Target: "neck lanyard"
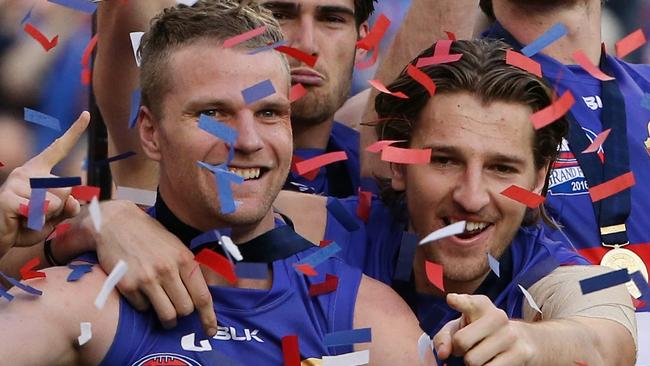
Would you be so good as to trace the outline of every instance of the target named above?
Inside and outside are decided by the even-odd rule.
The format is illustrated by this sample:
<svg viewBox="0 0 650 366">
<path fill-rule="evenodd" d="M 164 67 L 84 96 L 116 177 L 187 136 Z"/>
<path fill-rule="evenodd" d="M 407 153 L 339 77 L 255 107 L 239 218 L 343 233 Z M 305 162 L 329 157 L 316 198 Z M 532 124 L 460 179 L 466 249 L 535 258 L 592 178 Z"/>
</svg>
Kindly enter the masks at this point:
<svg viewBox="0 0 650 366">
<path fill-rule="evenodd" d="M 570 126 L 568 139 L 570 148 L 578 161 L 589 186 L 593 187 L 629 172 L 630 168 L 627 134 L 627 120 L 625 106 L 625 101 L 619 86 L 617 80 L 601 81 L 601 90 L 603 105 L 601 116 L 602 130 L 611 128 L 611 132 L 602 147 L 606 153 L 604 164 L 596 153 L 583 154 L 582 151 L 588 147 L 591 143 L 579 123 L 575 115 L 571 112 L 567 114 Z M 601 245 L 609 247 L 616 247 L 623 246 L 629 243 L 625 223 L 630 214 L 631 208 L 631 191 L 627 189 L 597 202 L 591 202 L 600 230 Z M 519 51 L 522 45 L 497 22 L 484 36 L 502 39 Z M 601 53 L 600 68 L 609 75 L 614 75 L 614 71 L 604 51 Z"/>
</svg>

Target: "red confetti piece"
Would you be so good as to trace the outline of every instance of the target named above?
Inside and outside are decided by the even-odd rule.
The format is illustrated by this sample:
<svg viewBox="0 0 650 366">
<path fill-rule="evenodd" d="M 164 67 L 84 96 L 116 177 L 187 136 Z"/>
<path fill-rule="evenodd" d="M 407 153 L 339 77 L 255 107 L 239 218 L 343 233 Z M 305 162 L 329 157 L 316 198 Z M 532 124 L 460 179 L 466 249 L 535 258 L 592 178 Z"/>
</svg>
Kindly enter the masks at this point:
<svg viewBox="0 0 650 366">
<path fill-rule="evenodd" d="M 537 62 L 526 56 L 518 52 L 508 49 L 506 53 L 506 63 L 524 70 L 541 78 L 542 76 L 542 70 L 541 65 Z"/>
<path fill-rule="evenodd" d="M 24 31 L 34 38 L 35 40 L 39 42 L 46 52 L 53 48 L 58 44 L 58 40 L 59 36 L 57 35 L 50 41 L 41 31 L 30 23 L 26 23 L 24 27 Z"/>
<path fill-rule="evenodd" d="M 195 260 L 199 263 L 205 265 L 213 271 L 218 274 L 225 278 L 229 283 L 234 284 L 237 282 L 237 277 L 234 270 L 234 267 L 230 261 L 223 256 L 207 248 L 203 248 L 195 257 Z"/>
<path fill-rule="evenodd" d="M 454 32 L 446 31 L 444 31 L 446 34 L 449 40 L 456 41 L 457 39 L 457 38 Z"/>
<path fill-rule="evenodd" d="M 237 45 L 264 33 L 267 29 L 265 25 L 260 27 L 252 30 L 230 38 L 223 42 L 223 47 L 228 48 L 233 47 Z"/>
<path fill-rule="evenodd" d="M 403 93 L 401 92 L 393 92 L 389 91 L 385 85 L 381 82 L 378 80 L 374 79 L 372 80 L 368 80 L 368 84 L 369 83 L 375 88 L 381 92 L 392 95 L 399 98 L 404 99 L 408 99 L 409 97 Z"/>
<path fill-rule="evenodd" d="M 291 171 L 297 174 L 298 174 L 297 171 L 296 164 L 300 162 L 305 161 L 306 160 L 297 155 L 293 155 L 292 160 Z M 302 177 L 310 181 L 314 180 L 318 175 L 319 171 L 318 170 L 314 170 L 314 171 L 309 172 L 302 175 Z"/>
<path fill-rule="evenodd" d="M 19 207 L 19 214 L 25 217 L 28 217 L 29 215 L 29 206 L 24 204 L 20 204 Z M 43 213 L 46 214 L 49 206 L 49 200 L 45 200 L 44 202 L 43 209 Z"/>
<path fill-rule="evenodd" d="M 374 143 L 366 148 L 366 151 L 369 152 L 373 153 L 377 153 L 381 152 L 384 148 L 395 143 L 402 142 L 406 142 L 406 140 L 382 140 Z"/>
<path fill-rule="evenodd" d="M 46 240 L 50 240 L 55 238 L 63 234 L 70 229 L 72 225 L 68 223 L 64 223 L 56 226 L 54 231 L 50 234 Z"/>
<path fill-rule="evenodd" d="M 610 129 L 605 130 L 598 134 L 596 138 L 594 140 L 582 153 L 592 153 L 598 151 L 608 136 L 611 131 L 611 127 Z"/>
<path fill-rule="evenodd" d="M 618 58 L 623 58 L 632 52 L 643 46 L 647 41 L 646 37 L 642 29 L 638 29 L 631 33 L 620 40 L 615 44 L 616 52 Z"/>
<path fill-rule="evenodd" d="M 585 363 L 579 362 L 577 361 L 575 361 L 573 362 L 577 365 L 575 366 L 589 366 Z"/>
<path fill-rule="evenodd" d="M 379 46 L 377 46 L 374 50 L 374 51 L 371 57 L 364 61 L 361 61 L 354 65 L 360 70 L 363 70 L 371 67 L 375 64 L 378 59 L 379 51 Z"/>
<path fill-rule="evenodd" d="M 562 96 L 547 107 L 535 113 L 531 116 L 531 120 L 535 129 L 538 130 L 556 121 L 566 114 L 571 108 L 575 102 L 573 94 L 567 90 Z"/>
<path fill-rule="evenodd" d="M 91 39 L 86 46 L 82 55 L 81 63 L 84 68 L 88 68 L 89 66 L 89 61 L 92 53 L 97 44 L 98 35 L 96 33 Z"/>
<path fill-rule="evenodd" d="M 444 292 L 443 268 L 441 265 L 425 260 L 425 269 L 427 278 L 429 282 Z"/>
<path fill-rule="evenodd" d="M 36 271 L 33 269 L 40 264 L 40 257 L 35 257 L 30 260 L 21 267 L 19 271 L 22 279 L 25 280 L 36 278 L 46 278 L 46 274 L 44 272 Z"/>
<path fill-rule="evenodd" d="M 357 216 L 365 222 L 367 222 L 369 218 L 372 198 L 372 192 L 362 191 L 364 190 L 359 190 L 359 200 L 356 212 Z"/>
<path fill-rule="evenodd" d="M 377 47 L 380 43 L 387 30 L 390 26 L 391 22 L 389 18 L 387 18 L 382 12 L 378 17 L 369 33 L 362 39 L 357 42 L 357 47 L 369 51 Z"/>
<path fill-rule="evenodd" d="M 73 187 L 71 191 L 71 195 L 75 198 L 79 200 L 88 201 L 92 201 L 93 197 L 99 199 L 100 193 L 100 188 L 92 186 L 87 186 L 77 186 Z"/>
<path fill-rule="evenodd" d="M 387 146 L 382 150 L 381 159 L 383 161 L 402 164 L 426 164 L 430 162 L 431 158 L 431 149 L 412 149 L 400 148 L 391 146 Z"/>
<path fill-rule="evenodd" d="M 319 169 L 324 166 L 331 164 L 335 162 L 347 160 L 348 159 L 347 154 L 343 151 L 338 151 L 320 155 L 313 158 L 302 161 L 296 163 L 296 172 L 301 176 L 305 174 Z"/>
<path fill-rule="evenodd" d="M 307 93 L 307 89 L 301 84 L 300 83 L 293 85 L 290 90 L 289 97 L 290 103 L 292 103 L 302 98 Z"/>
<path fill-rule="evenodd" d="M 589 60 L 582 50 L 579 50 L 574 52 L 572 56 L 574 60 L 578 64 L 593 77 L 602 81 L 614 80 L 614 78 L 608 75 L 603 72 L 595 65 Z"/>
<path fill-rule="evenodd" d="M 336 275 L 326 274 L 326 278 L 324 282 L 311 285 L 309 289 L 309 296 L 317 296 L 333 292 L 337 290 L 339 279 Z"/>
<path fill-rule="evenodd" d="M 321 247 L 325 247 L 332 243 L 334 241 L 332 240 L 322 240 L 319 242 L 319 246 Z"/>
<path fill-rule="evenodd" d="M 421 68 L 427 66 L 435 64 L 449 63 L 458 61 L 462 58 L 462 54 L 449 54 L 453 40 L 439 40 L 436 44 L 434 51 L 434 55 L 430 57 L 423 58 L 419 58 L 416 65 L 417 68 Z"/>
<path fill-rule="evenodd" d="M 511 199 L 521 203 L 532 209 L 536 208 L 544 202 L 545 198 L 542 196 L 515 185 L 511 185 L 511 186 L 501 192 L 501 194 Z"/>
<path fill-rule="evenodd" d="M 5 166 L 1 161 L 0 163 L 0 168 Z"/>
<path fill-rule="evenodd" d="M 298 339 L 296 335 L 291 335 L 289 336 L 284 336 L 282 339 L 282 347 L 284 358 L 284 366 L 301 366 L 300 355 L 299 350 Z"/>
<path fill-rule="evenodd" d="M 637 299 L 631 296 L 633 305 L 636 309 L 644 308 L 647 304 L 642 300 Z"/>
<path fill-rule="evenodd" d="M 318 274 L 312 266 L 308 264 L 295 264 L 294 266 L 296 270 L 297 270 L 307 276 L 317 276 Z"/>
<path fill-rule="evenodd" d="M 306 53 L 298 49 L 291 47 L 282 45 L 275 48 L 278 51 L 286 54 L 302 62 L 311 67 L 314 67 L 317 61 L 317 57 Z"/>
<path fill-rule="evenodd" d="M 436 87 L 435 83 L 427 74 L 420 70 L 416 67 L 408 63 L 407 68 L 407 74 L 416 81 L 424 87 L 429 93 L 432 98 L 435 95 Z"/>
<path fill-rule="evenodd" d="M 635 185 L 635 180 L 634 176 L 632 172 L 628 172 L 620 176 L 590 188 L 589 189 L 589 193 L 593 202 L 596 202 L 611 196 L 631 187 Z"/>
<path fill-rule="evenodd" d="M 81 74 L 81 81 L 83 85 L 89 85 L 91 80 L 92 75 L 89 69 L 82 69 Z"/>
</svg>

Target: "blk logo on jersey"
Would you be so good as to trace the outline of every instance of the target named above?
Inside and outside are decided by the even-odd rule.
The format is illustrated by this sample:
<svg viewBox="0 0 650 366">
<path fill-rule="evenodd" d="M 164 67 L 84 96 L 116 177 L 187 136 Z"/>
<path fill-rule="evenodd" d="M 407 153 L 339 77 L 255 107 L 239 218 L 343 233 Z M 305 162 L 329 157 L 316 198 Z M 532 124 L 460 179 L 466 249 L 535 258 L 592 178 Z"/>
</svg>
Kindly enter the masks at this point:
<svg viewBox="0 0 650 366">
<path fill-rule="evenodd" d="M 257 329 L 252 329 L 244 328 L 243 331 L 238 331 L 233 327 L 217 326 L 217 332 L 213 339 L 223 341 L 235 341 L 248 342 L 255 341 L 261 343 L 265 342 L 258 336 L 259 330 Z"/>
<path fill-rule="evenodd" d="M 564 138 L 561 145 L 558 158 L 553 165 L 549 181 L 549 193 L 552 195 L 575 195 L 588 194 L 589 187 L 583 172 L 575 156 L 569 147 L 568 141 Z M 593 142 L 597 134 L 590 130 L 583 128 L 589 140 Z M 602 146 L 597 153 L 602 154 Z"/>
<path fill-rule="evenodd" d="M 588 108 L 595 111 L 595 110 L 603 108 L 602 100 L 601 100 L 600 96 L 597 95 L 595 96 L 582 97 L 584 101 Z"/>
</svg>

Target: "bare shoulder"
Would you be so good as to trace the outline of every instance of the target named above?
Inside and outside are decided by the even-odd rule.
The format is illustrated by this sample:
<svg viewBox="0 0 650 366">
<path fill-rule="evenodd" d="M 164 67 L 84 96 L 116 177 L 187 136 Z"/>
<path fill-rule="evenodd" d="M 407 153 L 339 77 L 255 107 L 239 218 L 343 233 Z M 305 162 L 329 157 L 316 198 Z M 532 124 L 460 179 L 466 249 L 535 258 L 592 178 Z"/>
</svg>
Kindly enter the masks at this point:
<svg viewBox="0 0 650 366">
<path fill-rule="evenodd" d="M 313 243 L 318 244 L 323 238 L 327 221 L 327 198 L 322 196 L 289 191 L 281 191 L 278 195 L 274 203 L 274 207 L 281 213 L 287 216 L 293 221 L 296 231 L 301 235 Z"/>
</svg>

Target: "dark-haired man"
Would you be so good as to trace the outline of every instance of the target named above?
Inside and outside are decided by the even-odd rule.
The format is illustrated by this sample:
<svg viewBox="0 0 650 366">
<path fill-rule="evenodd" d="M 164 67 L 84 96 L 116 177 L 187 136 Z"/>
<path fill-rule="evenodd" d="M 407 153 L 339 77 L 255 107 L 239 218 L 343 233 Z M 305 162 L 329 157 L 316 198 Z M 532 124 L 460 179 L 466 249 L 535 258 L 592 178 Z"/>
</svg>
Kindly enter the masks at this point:
<svg viewBox="0 0 650 366">
<path fill-rule="evenodd" d="M 417 313 L 422 328 L 433 337 L 440 360 L 459 355 L 468 365 L 540 365 L 611 364 L 630 365 L 634 363 L 636 331 L 630 299 L 623 285 L 583 296 L 577 281 L 608 271 L 602 267 L 586 266 L 587 261 L 569 248 L 567 243 L 551 240 L 538 217 L 545 216 L 543 208 L 532 209 L 499 193 L 514 185 L 541 195 L 545 193 L 551 167 L 557 155 L 557 147 L 568 126 L 564 119 L 539 130 L 533 129 L 529 116 L 551 103 L 551 92 L 541 79 L 505 62 L 506 44 L 478 40 L 453 42 L 450 53 L 464 55 L 456 62 L 426 66 L 419 68 L 438 85 L 434 96 L 404 70 L 388 89 L 410 96 L 405 100 L 386 94 L 378 95 L 375 106 L 380 120 L 377 129 L 382 140 L 403 141 L 394 147 L 431 151 L 430 162 L 411 164 L 391 163 L 392 176 L 385 186 L 384 197 L 388 207 L 377 201 L 373 203 L 367 223 L 357 220 L 360 229 L 344 231 L 336 217 L 328 216 L 325 238 L 346 244 L 341 256 L 371 276 L 394 286 Z M 325 211 L 325 199 L 304 196 L 301 201 L 284 192 L 283 210 L 289 213 Z M 416 243 L 430 233 L 461 221 L 466 221 L 462 232 L 416 247 Z M 349 198 L 340 201 L 354 218 L 360 200 Z M 433 56 L 434 44 L 410 63 Z M 319 222 L 313 217 L 302 217 L 298 225 Z M 525 299 L 527 288 L 536 304 Z"/>
<path fill-rule="evenodd" d="M 224 0 L 217 3 L 200 1 L 193 7 L 168 8 L 156 18 L 142 42 L 143 105 L 139 115 L 139 132 L 145 154 L 160 163 L 159 195 L 151 214 L 168 231 L 184 240 L 186 245 L 199 233 L 229 227 L 246 261 L 261 263 L 266 273 L 263 279 L 243 275 L 233 279 L 199 267 L 191 255 L 180 260 L 192 264 L 185 277 L 198 276 L 212 286 L 203 296 L 212 297 L 220 316 L 221 328 L 211 330 L 207 340 L 201 331 L 201 314 L 192 311 L 191 305 L 173 330 L 163 330 L 153 311 L 141 313 L 110 289 L 104 305 L 96 298 L 108 276 L 97 268 L 76 282 L 65 281 L 71 269 L 59 266 L 46 271 L 47 278 L 27 283 L 44 291 L 41 298 L 26 298 L 16 286 L 5 297 L 15 296 L 14 301 L 0 303 L 3 325 L 0 334 L 0 358 L 17 365 L 59 365 L 63 364 L 140 365 L 171 361 L 189 365 L 206 364 L 281 365 L 285 359 L 312 365 L 323 357 L 360 351 L 353 357 L 363 359 L 363 351 L 370 350 L 373 365 L 418 364 L 417 340 L 421 333 L 414 315 L 394 292 L 334 257 L 311 258 L 319 249 L 293 231 L 290 221 L 276 214 L 271 206 L 286 177 L 292 159 L 289 96 L 290 77 L 285 57 L 273 51 L 249 56 L 251 50 L 282 39 L 278 26 L 269 13 L 258 6 L 239 7 L 236 1 Z M 0 189 L 2 204 L 1 248 L 10 247 L 27 232 L 35 242 L 49 231 L 31 232 L 18 217 L 18 206 L 29 198 L 29 177 L 47 173 L 65 154 L 89 122 L 85 113 L 68 134 L 24 167 L 15 171 Z M 53 206 L 48 213 L 48 223 L 79 212 L 69 189 L 51 191 Z M 238 174 L 244 181 L 232 189 L 232 199 L 239 202 L 234 212 L 222 214 L 228 198 L 217 192 L 223 182 L 214 183 L 217 174 Z M 213 115 L 238 135 L 229 143 L 199 128 L 199 116 Z M 372 328 L 372 342 L 326 342 L 326 334 L 365 328 Z M 254 101 L 247 101 L 240 91 L 265 80 L 273 85 L 275 92 Z M 232 48 L 221 47 L 226 39 L 265 25 L 267 30 L 256 39 Z M 339 277 L 337 290 L 316 295 L 309 292 L 312 285 L 325 281 L 326 275 Z M 306 262 L 319 272 L 308 277 L 297 269 Z M 187 292 L 166 294 L 172 302 L 188 296 Z M 215 271 L 227 271 L 228 264 L 211 265 Z M 79 332 L 85 322 L 91 323 L 91 332 Z M 227 167 L 208 170 L 204 165 Z"/>
</svg>

